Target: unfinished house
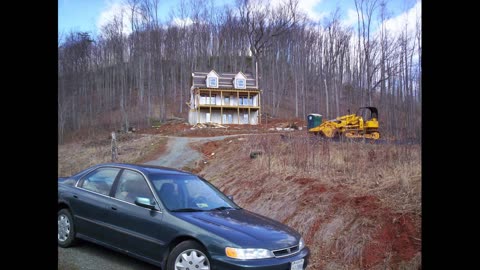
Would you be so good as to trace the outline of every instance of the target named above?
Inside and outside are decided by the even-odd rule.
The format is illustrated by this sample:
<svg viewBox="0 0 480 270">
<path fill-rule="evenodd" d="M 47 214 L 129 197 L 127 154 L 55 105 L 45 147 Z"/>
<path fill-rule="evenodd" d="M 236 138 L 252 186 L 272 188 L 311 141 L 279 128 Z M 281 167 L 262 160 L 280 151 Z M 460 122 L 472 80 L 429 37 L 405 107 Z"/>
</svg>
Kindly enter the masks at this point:
<svg viewBox="0 0 480 270">
<path fill-rule="evenodd" d="M 245 74 L 241 72 L 236 73 L 218 73 L 213 70 L 209 72 L 196 72 L 192 73 L 191 98 L 189 104 L 190 108 L 189 115 L 189 123 L 192 125 L 199 123 L 238 124 L 258 124 L 260 112 L 260 91 L 256 85 L 255 78 L 250 74 Z"/>
</svg>

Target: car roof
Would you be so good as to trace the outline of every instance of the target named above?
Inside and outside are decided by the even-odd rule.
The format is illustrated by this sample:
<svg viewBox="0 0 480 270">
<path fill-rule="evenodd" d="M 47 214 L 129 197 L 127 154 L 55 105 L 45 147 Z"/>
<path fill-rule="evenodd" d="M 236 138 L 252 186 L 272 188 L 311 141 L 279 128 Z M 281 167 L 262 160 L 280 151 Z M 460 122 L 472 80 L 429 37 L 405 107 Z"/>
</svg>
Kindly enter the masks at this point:
<svg viewBox="0 0 480 270">
<path fill-rule="evenodd" d="M 97 169 L 99 167 L 106 167 L 111 166 L 127 168 L 134 169 L 141 171 L 142 173 L 150 175 L 151 174 L 172 174 L 193 175 L 191 173 L 184 171 L 172 168 L 158 166 L 142 164 L 122 163 L 105 163 L 97 165 Z"/>
</svg>

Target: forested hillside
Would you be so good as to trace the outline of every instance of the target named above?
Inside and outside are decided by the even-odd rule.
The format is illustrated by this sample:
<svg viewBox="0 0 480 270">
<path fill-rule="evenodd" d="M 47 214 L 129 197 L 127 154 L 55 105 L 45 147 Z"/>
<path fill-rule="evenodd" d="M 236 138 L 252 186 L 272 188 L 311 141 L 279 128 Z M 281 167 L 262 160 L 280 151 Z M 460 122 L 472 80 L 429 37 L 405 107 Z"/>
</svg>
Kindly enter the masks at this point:
<svg viewBox="0 0 480 270">
<path fill-rule="evenodd" d="M 256 74 L 255 64 L 258 63 L 258 81 L 262 94 L 262 113 L 269 116 L 284 118 L 296 117 L 305 118 L 308 113 L 320 113 L 327 119 L 346 114 L 349 108 L 353 114 L 359 106 L 378 106 L 381 131 L 384 137 L 421 139 L 421 19 L 398 22 L 394 30 L 385 23 L 390 17 L 388 0 L 354 0 L 357 13 L 357 23 L 352 26 L 344 25 L 345 11 L 336 9 L 320 21 L 312 21 L 299 10 L 297 1 L 289 0 L 280 5 L 265 4 L 269 2 L 241 0 L 234 6 L 216 7 L 209 1 L 183 2 L 172 11 L 169 23 L 160 22 L 156 11 L 160 0 L 127 0 L 128 8 L 108 24 L 96 35 L 84 32 L 59 33 L 58 56 L 58 121 L 59 143 L 73 133 L 80 131 L 90 134 L 103 130 L 126 129 L 130 126 L 143 127 L 173 116 L 186 118 L 189 109 L 186 103 L 190 97 L 191 75 L 193 71 L 244 72 Z"/>
</svg>

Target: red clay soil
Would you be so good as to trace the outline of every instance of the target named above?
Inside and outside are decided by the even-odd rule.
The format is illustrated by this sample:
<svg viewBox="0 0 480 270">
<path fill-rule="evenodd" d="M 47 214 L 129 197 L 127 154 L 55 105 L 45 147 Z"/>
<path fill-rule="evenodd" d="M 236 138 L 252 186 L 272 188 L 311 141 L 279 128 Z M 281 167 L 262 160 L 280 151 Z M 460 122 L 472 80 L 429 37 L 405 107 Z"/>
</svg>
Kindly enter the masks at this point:
<svg viewBox="0 0 480 270">
<path fill-rule="evenodd" d="M 355 197 L 353 201 L 356 209 L 358 210 L 363 214 L 370 214 L 374 211 L 380 208 L 379 203 L 378 205 L 379 201 L 376 197 L 372 196 L 363 196 L 359 197 Z"/>
<path fill-rule="evenodd" d="M 341 266 L 343 262 L 342 251 L 337 252 L 334 242 L 321 247 L 325 238 L 317 234 L 332 224 L 330 218 L 341 217 L 337 220 L 351 220 L 356 223 L 355 227 L 357 231 L 350 230 L 351 226 L 339 225 L 342 231 L 336 232 L 337 236 L 358 233 L 365 233 L 369 235 L 370 240 L 363 246 L 361 255 L 352 262 L 352 269 L 370 269 L 376 266 L 384 265 L 391 269 L 397 269 L 400 263 L 408 263 L 421 252 L 421 237 L 419 223 L 419 217 L 413 214 L 406 214 L 402 215 L 394 213 L 374 195 L 354 196 L 348 185 L 341 185 L 329 186 L 327 182 L 323 182 L 319 179 L 290 175 L 283 177 L 283 181 L 264 172 L 249 171 L 252 177 L 247 180 L 237 172 L 237 166 L 247 171 L 253 167 L 248 166 L 252 160 L 247 157 L 245 160 L 231 157 L 237 150 L 233 147 L 240 147 L 241 143 L 233 143 L 228 147 L 223 140 L 202 144 L 200 151 L 208 157 L 214 151 L 219 158 L 212 159 L 209 166 L 218 166 L 227 162 L 231 162 L 231 169 L 222 174 L 221 181 L 214 183 L 225 193 L 234 196 L 239 204 L 249 209 L 260 209 L 265 214 L 270 214 L 287 225 L 298 224 L 299 220 L 309 222 L 308 226 L 302 226 L 304 238 L 314 253 L 316 257 L 312 259 L 312 270 L 325 269 L 328 262 L 336 262 Z M 293 201 L 287 204 L 267 194 L 290 189 L 295 194 Z M 315 215 L 311 208 L 319 205 L 323 212 L 311 220 L 298 215 Z M 269 203 L 271 199 L 275 210 L 258 205 Z M 274 183 L 270 181 L 279 181 Z"/>
<path fill-rule="evenodd" d="M 287 176 L 285 180 L 289 180 L 295 185 L 299 185 L 305 187 L 303 195 L 297 205 L 296 210 L 292 213 L 280 219 L 285 224 L 294 219 L 297 214 L 303 212 L 306 208 L 316 204 L 320 194 L 327 192 L 333 193 L 330 201 L 321 202 L 329 204 L 328 211 L 325 215 L 316 217 L 304 235 L 307 245 L 313 247 L 319 244 L 314 236 L 328 223 L 328 218 L 336 216 L 342 209 L 351 208 L 356 212 L 358 217 L 362 217 L 376 222 L 375 227 L 379 229 L 373 232 L 372 238 L 364 248 L 360 259 L 361 269 L 369 269 L 375 266 L 387 264 L 394 269 L 402 262 L 410 262 L 421 250 L 421 236 L 419 230 L 415 225 L 414 215 L 402 215 L 392 213 L 389 209 L 382 206 L 380 200 L 374 196 L 360 196 L 356 197 L 349 195 L 348 187 L 344 186 L 337 186 L 330 188 L 311 178 L 296 178 Z M 255 187 L 255 182 L 242 182 L 234 181 L 243 187 L 234 190 L 234 196 L 239 196 L 247 190 L 252 191 L 243 202 L 248 205 L 253 203 L 266 193 L 265 188 L 259 186 Z M 319 261 L 325 254 L 321 252 L 314 261 L 321 264 L 311 269 L 322 269 L 326 266 Z M 230 194 L 229 188 L 224 187 L 223 192 Z M 327 261 L 335 258 L 333 257 L 327 258 Z M 387 263 L 387 257 L 391 257 Z"/>
<path fill-rule="evenodd" d="M 214 153 L 215 153 L 220 145 L 221 145 L 221 142 L 215 141 L 210 141 L 212 142 L 208 142 L 201 145 L 200 150 L 202 154 L 209 158 L 213 158 L 215 156 L 211 154 Z"/>
<path fill-rule="evenodd" d="M 173 136 L 203 137 L 207 137 L 227 135 L 251 133 L 265 133 L 278 132 L 275 130 L 269 130 L 276 127 L 284 128 L 293 126 L 302 127 L 306 126 L 306 120 L 299 118 L 291 118 L 289 119 L 268 119 L 268 123 L 265 123 L 264 118 L 262 123 L 257 125 L 242 125 L 236 124 L 222 125 L 227 128 L 201 128 L 191 129 L 193 126 L 185 122 L 174 121 L 165 123 L 157 127 L 152 127 L 138 130 L 137 133 L 148 134 L 175 135 Z"/>
<path fill-rule="evenodd" d="M 417 253 L 421 249 L 420 236 L 415 227 L 412 218 L 408 216 L 403 216 L 390 214 L 386 214 L 382 219 L 384 223 L 372 240 L 363 250 L 362 263 L 367 268 L 377 264 L 382 263 L 385 259 L 386 251 L 392 252 L 392 264 L 396 264 L 402 261 L 410 261 Z"/>
<path fill-rule="evenodd" d="M 251 195 L 246 199 L 246 203 L 251 203 L 257 199 L 258 199 L 261 194 L 265 192 L 263 191 L 265 190 L 261 189 L 257 191 Z"/>
<path fill-rule="evenodd" d="M 321 184 L 313 184 L 304 194 L 304 196 L 313 195 L 317 195 L 321 193 L 326 192 L 327 190 L 325 186 Z"/>
<path fill-rule="evenodd" d="M 136 162 L 140 163 L 144 163 L 155 159 L 161 155 L 166 151 L 166 143 L 162 143 L 164 144 L 157 145 L 156 148 L 145 155 L 139 160 Z"/>
<path fill-rule="evenodd" d="M 334 205 L 344 205 L 348 200 L 347 196 L 343 193 L 339 192 L 336 192 L 332 200 L 332 203 L 334 203 Z"/>
<path fill-rule="evenodd" d="M 298 178 L 293 181 L 296 183 L 297 183 L 301 185 L 305 185 L 310 184 L 316 181 L 315 179 L 309 178 Z M 287 179 L 285 180 L 290 180 L 288 179 Z M 289 177 L 291 177 L 290 175 Z"/>
<path fill-rule="evenodd" d="M 370 267 L 383 262 L 386 258 L 386 254 L 390 253 L 392 256 L 391 264 L 396 264 L 402 261 L 409 261 L 414 257 L 421 248 L 420 241 L 416 240 L 421 237 L 419 232 L 414 225 L 413 216 L 409 215 L 404 215 L 392 213 L 389 209 L 382 208 L 377 198 L 373 196 L 362 196 L 353 198 L 351 203 L 361 216 L 371 217 L 373 221 L 376 220 L 380 223 L 377 231 L 368 245 L 363 249 L 362 263 L 364 267 Z"/>
<path fill-rule="evenodd" d="M 204 159 L 212 159 L 216 156 L 211 153 L 216 153 L 217 149 L 221 144 L 221 142 L 217 141 L 210 141 L 212 142 L 202 143 L 204 144 L 192 143 L 191 142 L 190 147 L 202 153 Z M 186 170 L 192 172 L 190 173 L 198 174 L 200 173 L 201 177 L 202 176 L 200 172 L 201 172 L 206 165 L 207 164 L 202 161 L 196 164 L 198 165 L 194 168 L 183 168 Z"/>
</svg>

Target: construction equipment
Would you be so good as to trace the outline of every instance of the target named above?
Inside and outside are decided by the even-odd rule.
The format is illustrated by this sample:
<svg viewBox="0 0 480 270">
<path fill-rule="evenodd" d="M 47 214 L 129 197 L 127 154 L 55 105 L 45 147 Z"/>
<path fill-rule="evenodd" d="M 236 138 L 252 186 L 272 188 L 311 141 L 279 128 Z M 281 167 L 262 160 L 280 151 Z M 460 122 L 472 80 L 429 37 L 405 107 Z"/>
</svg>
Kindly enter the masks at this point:
<svg viewBox="0 0 480 270">
<path fill-rule="evenodd" d="M 378 116 L 378 111 L 376 107 L 360 107 L 356 113 L 338 117 L 336 119 L 325 121 L 319 125 L 315 125 L 319 116 L 321 120 L 321 115 L 315 114 L 310 114 L 308 117 L 308 132 L 311 133 L 329 138 L 334 138 L 342 136 L 349 138 L 364 138 L 376 140 L 380 138 Z"/>
</svg>

